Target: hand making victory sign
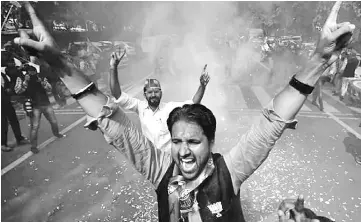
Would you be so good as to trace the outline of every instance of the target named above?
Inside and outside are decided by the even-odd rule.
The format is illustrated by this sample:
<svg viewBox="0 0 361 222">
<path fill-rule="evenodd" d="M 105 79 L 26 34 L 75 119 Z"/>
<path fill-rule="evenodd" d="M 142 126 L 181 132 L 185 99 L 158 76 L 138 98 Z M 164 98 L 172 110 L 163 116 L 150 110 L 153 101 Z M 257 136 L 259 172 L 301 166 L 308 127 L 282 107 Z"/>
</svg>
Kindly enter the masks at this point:
<svg viewBox="0 0 361 222">
<path fill-rule="evenodd" d="M 31 55 L 35 55 L 46 62 L 55 69 L 54 75 L 58 75 L 69 90 L 74 95 L 78 94 L 91 85 L 91 80 L 88 78 L 62 55 L 59 48 L 54 39 L 50 34 L 42 22 L 38 17 L 32 5 L 28 2 L 21 2 L 25 9 L 29 15 L 33 25 L 33 33 L 37 40 L 30 39 L 29 35 L 24 32 L 20 32 L 20 37 L 15 38 L 14 42 L 30 53 Z M 79 103 L 88 115 L 94 117 L 98 115 L 103 106 L 107 101 L 107 97 L 96 88 L 92 92 L 81 98 L 77 99 Z"/>
<path fill-rule="evenodd" d="M 123 50 L 119 47 L 117 52 L 113 52 L 111 55 L 110 64 L 110 66 L 114 68 L 118 66 L 118 65 L 126 54 L 126 49 L 123 49 Z"/>
<path fill-rule="evenodd" d="M 26 32 L 20 30 L 20 37 L 14 39 L 14 43 L 18 44 L 28 50 L 32 51 L 36 50 L 36 52 L 42 54 L 42 58 L 46 59 L 48 56 L 52 57 L 57 56 L 61 53 L 54 39 L 46 29 L 44 25 L 41 20 L 37 16 L 35 10 L 29 2 L 20 2 L 24 7 L 28 13 L 32 22 L 33 26 L 33 33 L 38 41 L 32 40 Z"/>
<path fill-rule="evenodd" d="M 315 52 L 315 54 L 320 54 L 324 58 L 329 60 L 328 64 L 333 63 L 336 59 L 339 52 L 350 42 L 353 30 L 355 29 L 355 25 L 354 25 L 349 22 L 345 22 L 337 24 L 337 20 L 338 14 L 342 1 L 337 1 L 334 5 L 321 31 L 320 35 Z M 336 53 L 336 56 L 331 56 Z"/>
</svg>

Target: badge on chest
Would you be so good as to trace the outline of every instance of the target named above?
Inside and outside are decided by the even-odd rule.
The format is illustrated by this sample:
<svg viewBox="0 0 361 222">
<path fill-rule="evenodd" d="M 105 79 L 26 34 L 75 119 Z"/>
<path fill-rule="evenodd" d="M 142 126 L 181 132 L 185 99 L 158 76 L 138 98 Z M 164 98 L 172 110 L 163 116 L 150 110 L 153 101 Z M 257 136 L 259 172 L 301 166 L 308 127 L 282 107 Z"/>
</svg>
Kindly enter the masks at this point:
<svg viewBox="0 0 361 222">
<path fill-rule="evenodd" d="M 216 214 L 216 218 L 217 216 L 218 218 L 222 216 L 222 215 L 223 214 L 219 213 L 223 211 L 223 208 L 221 202 L 216 202 L 216 203 L 208 205 L 207 208 L 213 213 L 211 214 Z"/>
</svg>

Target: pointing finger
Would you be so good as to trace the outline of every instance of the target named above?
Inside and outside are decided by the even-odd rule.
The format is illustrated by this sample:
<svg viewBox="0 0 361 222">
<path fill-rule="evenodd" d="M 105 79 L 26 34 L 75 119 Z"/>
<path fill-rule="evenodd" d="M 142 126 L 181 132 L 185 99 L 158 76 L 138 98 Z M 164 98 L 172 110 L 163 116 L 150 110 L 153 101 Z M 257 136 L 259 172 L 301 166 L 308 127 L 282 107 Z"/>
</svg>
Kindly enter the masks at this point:
<svg viewBox="0 0 361 222">
<path fill-rule="evenodd" d="M 325 23 L 325 26 L 327 26 L 331 24 L 336 24 L 337 19 L 339 10 L 342 3 L 342 1 L 337 1 L 332 8 L 330 13 Z"/>
</svg>

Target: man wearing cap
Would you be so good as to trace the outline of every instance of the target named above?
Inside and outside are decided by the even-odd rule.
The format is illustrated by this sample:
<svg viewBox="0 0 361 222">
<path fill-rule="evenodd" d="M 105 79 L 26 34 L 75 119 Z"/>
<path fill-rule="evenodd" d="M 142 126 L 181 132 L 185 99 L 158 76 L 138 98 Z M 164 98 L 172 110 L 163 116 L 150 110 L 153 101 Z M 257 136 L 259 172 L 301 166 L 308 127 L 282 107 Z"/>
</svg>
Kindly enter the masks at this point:
<svg viewBox="0 0 361 222">
<path fill-rule="evenodd" d="M 143 91 L 144 91 L 144 96 L 146 100 L 140 100 L 131 96 L 124 92 L 122 92 L 119 84 L 117 67 L 126 52 L 122 53 L 119 51 L 111 54 L 110 66 L 111 64 L 109 83 L 112 95 L 117 99 L 116 101 L 123 109 L 132 111 L 137 113 L 140 119 L 142 129 L 143 133 L 155 146 L 157 148 L 167 152 L 170 151 L 170 142 L 171 138 L 166 122 L 170 112 L 175 108 L 183 105 L 192 103 L 196 104 L 200 103 L 203 97 L 205 90 L 210 78 L 208 74 L 204 70 L 202 73 L 200 79 L 200 85 L 192 100 L 188 100 L 183 102 L 169 102 L 165 103 L 161 102 L 162 94 L 161 86 L 159 81 L 155 79 L 146 79 Z"/>
</svg>

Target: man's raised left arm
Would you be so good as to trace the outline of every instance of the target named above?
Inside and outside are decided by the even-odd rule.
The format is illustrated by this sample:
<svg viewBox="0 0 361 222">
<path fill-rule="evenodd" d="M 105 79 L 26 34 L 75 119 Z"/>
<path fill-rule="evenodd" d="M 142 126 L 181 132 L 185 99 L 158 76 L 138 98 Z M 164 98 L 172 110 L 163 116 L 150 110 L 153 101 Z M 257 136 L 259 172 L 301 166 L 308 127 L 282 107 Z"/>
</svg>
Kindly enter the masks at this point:
<svg viewBox="0 0 361 222">
<path fill-rule="evenodd" d="M 225 155 L 225 161 L 231 173 L 235 194 L 239 191 L 241 183 L 247 179 L 266 159 L 277 140 L 279 139 L 286 128 L 295 128 L 296 121 L 294 119 L 323 72 L 336 60 L 340 52 L 348 41 L 341 45 L 339 43 L 338 38 L 343 35 L 352 32 L 355 26 L 349 23 L 336 24 L 337 15 L 341 2 L 336 2 L 328 18 L 322 31 L 314 54 L 305 68 L 299 73 L 295 75 L 287 86 L 279 93 L 275 97 L 264 111 L 259 123 L 254 124 L 248 132 L 241 138 L 240 142 Z"/>
</svg>

